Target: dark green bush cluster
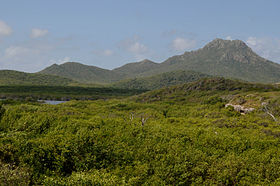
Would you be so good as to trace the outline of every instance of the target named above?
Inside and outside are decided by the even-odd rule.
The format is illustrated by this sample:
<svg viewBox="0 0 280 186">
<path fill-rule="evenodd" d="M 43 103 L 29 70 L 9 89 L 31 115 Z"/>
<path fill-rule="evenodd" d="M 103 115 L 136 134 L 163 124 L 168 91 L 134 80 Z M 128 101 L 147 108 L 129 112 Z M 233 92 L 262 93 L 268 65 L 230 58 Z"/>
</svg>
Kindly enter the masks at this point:
<svg viewBox="0 0 280 186">
<path fill-rule="evenodd" d="M 92 100 L 101 99 L 116 98 L 125 97 L 138 94 L 145 92 L 145 90 L 125 89 L 105 87 L 90 87 L 68 86 L 43 86 L 21 85 L 23 86 L 15 85 L 8 86 L 0 86 L 0 99 L 4 99 L 23 100 L 27 101 L 48 100 Z"/>
</svg>

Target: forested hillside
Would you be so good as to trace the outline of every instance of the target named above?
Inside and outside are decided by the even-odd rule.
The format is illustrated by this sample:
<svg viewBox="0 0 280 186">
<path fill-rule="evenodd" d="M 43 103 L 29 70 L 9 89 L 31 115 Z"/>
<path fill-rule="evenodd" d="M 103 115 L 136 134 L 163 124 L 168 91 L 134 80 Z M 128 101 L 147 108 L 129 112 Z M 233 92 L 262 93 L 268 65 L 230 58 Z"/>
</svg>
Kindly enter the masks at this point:
<svg viewBox="0 0 280 186">
<path fill-rule="evenodd" d="M 78 84 L 74 80 L 58 76 L 52 75 L 41 74 L 33 73 L 26 73 L 17 71 L 9 70 L 0 70 L 0 85 L 45 85 L 60 86 L 64 86 L 74 84 Z"/>
<path fill-rule="evenodd" d="M 91 83 L 89 84 L 98 83 L 106 83 L 115 82 L 121 79 L 124 75 L 119 73 L 104 69 L 93 66 L 84 65 L 79 63 L 73 62 L 69 62 L 59 65 L 55 64 L 42 70 L 43 71 L 37 72 L 40 74 L 46 74 L 55 75 L 72 79 L 76 81 L 78 81 L 82 83 Z"/>
<path fill-rule="evenodd" d="M 192 71 L 171 71 L 173 72 L 168 72 L 148 77 L 137 78 L 120 81 L 112 85 L 115 87 L 131 89 L 139 89 L 150 90 L 157 89 L 174 85 L 178 85 L 190 82 L 193 82 L 198 80 L 202 78 L 211 77 L 208 75 Z"/>
</svg>

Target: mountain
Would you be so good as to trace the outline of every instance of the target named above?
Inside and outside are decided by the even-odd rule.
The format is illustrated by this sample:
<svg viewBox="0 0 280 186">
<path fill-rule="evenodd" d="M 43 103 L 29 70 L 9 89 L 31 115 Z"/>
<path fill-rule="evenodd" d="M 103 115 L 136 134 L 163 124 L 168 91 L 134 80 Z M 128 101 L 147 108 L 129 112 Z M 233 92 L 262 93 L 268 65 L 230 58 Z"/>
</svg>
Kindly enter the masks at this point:
<svg viewBox="0 0 280 186">
<path fill-rule="evenodd" d="M 202 78 L 209 77 L 209 75 L 204 74 L 192 71 L 171 71 L 173 72 L 168 72 L 148 77 L 137 78 L 125 80 L 116 83 L 112 85 L 119 88 L 132 89 L 140 89 L 151 90 L 160 88 L 168 86 L 183 84 L 184 83 L 196 81 Z"/>
<path fill-rule="evenodd" d="M 135 74 L 141 74 L 146 72 L 150 70 L 150 69 L 154 69 L 158 67 L 159 65 L 159 64 L 149 60 L 145 59 L 145 60 L 139 62 L 129 63 L 124 65 L 124 66 L 114 69 L 113 72 L 121 73 L 126 75 L 126 77 L 135 77 Z"/>
<path fill-rule="evenodd" d="M 26 73 L 17 71 L 9 70 L 0 70 L 0 85 L 45 85 L 60 86 L 64 86 L 74 84 L 78 82 L 73 81 L 73 80 L 57 76 L 51 75 L 40 74 L 34 73 Z"/>
<path fill-rule="evenodd" d="M 273 83 L 280 81 L 280 65 L 276 63 L 272 62 L 261 57 L 254 52 L 243 41 L 237 40 L 228 40 L 216 39 L 206 45 L 202 48 L 198 50 L 189 52 L 185 52 L 184 54 L 171 57 L 165 61 L 156 65 L 153 67 L 151 66 L 148 70 L 144 72 L 136 69 L 138 65 L 134 64 L 134 77 L 142 76 L 143 77 L 161 73 L 179 70 L 190 70 L 207 74 L 217 76 L 221 76 L 229 78 L 236 78 L 248 81 L 256 82 Z M 117 69 L 118 71 L 122 71 L 122 69 L 125 69 L 126 65 Z"/>
<path fill-rule="evenodd" d="M 238 40 L 231 40 L 215 39 L 200 49 L 171 57 L 161 63 L 156 63 L 146 59 L 139 62 L 129 63 L 113 70 L 108 70 L 92 66 L 83 65 L 79 63 L 70 62 L 59 65 L 54 64 L 38 73 L 51 74 L 73 79 L 83 83 L 113 83 L 122 80 L 141 77 L 147 77 L 169 72 L 181 70 L 186 71 L 193 71 L 211 75 L 244 80 L 246 81 L 268 83 L 275 83 L 280 82 L 280 65 L 265 59 L 258 55 L 242 41 Z M 135 84 L 144 79 L 137 81 L 134 80 Z"/>
<path fill-rule="evenodd" d="M 37 73 L 44 74 L 50 74 L 68 78 L 84 83 L 107 83 L 117 81 L 121 79 L 125 75 L 119 74 L 119 73 L 104 69 L 93 66 L 84 65 L 79 63 L 73 62 L 68 62 L 60 65 L 54 64 L 50 66 L 39 72 Z"/>
<path fill-rule="evenodd" d="M 267 60 L 259 56 L 248 47 L 243 41 L 237 40 L 232 41 L 228 40 L 217 39 L 207 44 L 204 48 L 191 52 L 187 52 L 182 55 L 172 57 L 168 59 L 164 62 L 159 70 L 171 69 L 185 69 L 192 70 L 212 75 L 219 76 L 234 78 L 255 82 L 276 82 L 280 81 L 280 65 Z"/>
</svg>

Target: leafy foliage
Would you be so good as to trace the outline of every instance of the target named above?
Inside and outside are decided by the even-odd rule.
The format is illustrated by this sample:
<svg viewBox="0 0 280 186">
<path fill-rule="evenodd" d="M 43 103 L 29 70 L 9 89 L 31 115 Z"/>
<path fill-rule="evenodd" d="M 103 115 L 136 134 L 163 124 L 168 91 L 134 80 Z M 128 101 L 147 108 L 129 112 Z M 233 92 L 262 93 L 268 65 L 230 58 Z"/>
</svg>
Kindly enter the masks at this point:
<svg viewBox="0 0 280 186">
<path fill-rule="evenodd" d="M 139 96 L 134 98 L 138 101 L 147 102 L 159 101 L 174 100 L 184 100 L 188 97 L 192 97 L 194 99 L 199 95 L 204 97 L 205 91 L 209 91 L 209 95 L 214 95 L 212 96 L 218 95 L 225 92 L 232 92 L 228 95 L 229 99 L 233 99 L 231 94 L 235 94 L 241 91 L 249 92 L 250 91 L 255 92 L 253 91 L 262 92 L 275 91 L 279 91 L 278 85 L 264 84 L 260 84 L 252 83 L 236 80 L 227 79 L 219 77 L 215 77 L 213 78 L 204 78 L 197 81 L 188 83 L 181 85 L 173 86 L 152 91 L 143 94 Z"/>
<path fill-rule="evenodd" d="M 270 110 L 279 118 L 279 101 L 280 93 L 278 89 L 271 85 L 259 85 L 217 78 L 218 79 L 206 79 L 184 85 L 157 90 L 130 98 L 87 101 L 71 101 L 56 106 L 31 103 L 4 104 L 0 125 L 0 166 L 4 167 L 1 171 L 8 175 L 13 171 L 17 174 L 11 178 L 17 185 L 19 178 L 23 178 L 19 184 L 72 185 L 198 185 L 278 185 L 280 181 L 280 146 L 279 139 L 280 129 L 279 124 L 270 118 L 262 109 L 261 102 L 266 101 Z M 231 108 L 225 108 L 224 104 L 231 100 L 242 100 L 242 104 L 250 104 L 255 106 L 255 111 L 248 114 L 242 115 Z M 15 168 L 6 168 L 12 164 Z"/>
</svg>

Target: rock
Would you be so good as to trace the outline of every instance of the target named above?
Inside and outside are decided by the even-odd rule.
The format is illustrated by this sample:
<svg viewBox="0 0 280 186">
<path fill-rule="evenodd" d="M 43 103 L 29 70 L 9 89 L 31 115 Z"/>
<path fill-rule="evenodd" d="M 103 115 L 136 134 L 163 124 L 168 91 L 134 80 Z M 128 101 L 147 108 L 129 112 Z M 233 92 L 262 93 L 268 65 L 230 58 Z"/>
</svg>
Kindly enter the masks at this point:
<svg viewBox="0 0 280 186">
<path fill-rule="evenodd" d="M 251 112 L 255 110 L 255 108 L 245 108 L 244 106 L 240 105 L 234 105 L 229 103 L 225 105 L 226 108 L 230 106 L 232 106 L 233 107 L 235 111 L 240 112 L 242 114 L 246 114 Z"/>
</svg>

